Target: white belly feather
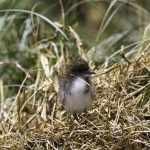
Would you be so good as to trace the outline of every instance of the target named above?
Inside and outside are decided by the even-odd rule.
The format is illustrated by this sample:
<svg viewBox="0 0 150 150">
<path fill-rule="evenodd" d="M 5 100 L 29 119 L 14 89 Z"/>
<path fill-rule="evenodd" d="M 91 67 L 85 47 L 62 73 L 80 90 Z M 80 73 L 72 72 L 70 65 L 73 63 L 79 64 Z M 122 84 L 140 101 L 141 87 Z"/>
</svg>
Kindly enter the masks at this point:
<svg viewBox="0 0 150 150">
<path fill-rule="evenodd" d="M 65 102 L 64 106 L 66 110 L 72 113 L 76 113 L 79 114 L 90 108 L 91 102 L 91 96 L 90 91 L 86 93 L 85 91 L 87 87 L 87 85 L 90 86 L 82 79 L 78 78 L 74 81 L 73 82 L 73 86 L 72 84 L 70 92 L 71 94 L 66 95 Z"/>
</svg>

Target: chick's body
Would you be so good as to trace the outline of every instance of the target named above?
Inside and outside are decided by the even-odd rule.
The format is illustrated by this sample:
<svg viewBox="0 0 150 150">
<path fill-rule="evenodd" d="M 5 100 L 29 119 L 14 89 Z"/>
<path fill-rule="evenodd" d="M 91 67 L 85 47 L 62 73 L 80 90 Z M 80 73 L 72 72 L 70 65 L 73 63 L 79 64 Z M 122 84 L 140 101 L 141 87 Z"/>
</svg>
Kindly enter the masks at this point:
<svg viewBox="0 0 150 150">
<path fill-rule="evenodd" d="M 61 77 L 59 84 L 59 102 L 61 102 L 66 110 L 72 114 L 80 114 L 85 111 L 89 109 L 91 105 L 91 97 L 95 97 L 96 95 L 95 89 L 91 82 L 91 74 L 93 74 L 92 70 L 91 72 L 88 65 L 84 60 L 80 59 L 79 59 L 71 62 L 67 67 L 67 69 L 66 74 Z"/>
</svg>

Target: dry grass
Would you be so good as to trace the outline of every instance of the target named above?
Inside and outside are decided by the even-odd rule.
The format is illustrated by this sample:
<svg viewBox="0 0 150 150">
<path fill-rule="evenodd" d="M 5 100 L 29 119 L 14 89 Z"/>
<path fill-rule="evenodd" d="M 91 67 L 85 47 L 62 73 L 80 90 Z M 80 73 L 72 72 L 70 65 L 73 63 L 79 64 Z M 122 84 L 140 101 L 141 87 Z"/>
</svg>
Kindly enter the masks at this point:
<svg viewBox="0 0 150 150">
<path fill-rule="evenodd" d="M 90 60 L 90 67 L 97 71 L 97 73 L 93 78 L 97 92 L 97 99 L 93 103 L 92 108 L 86 114 L 82 114 L 78 122 L 73 120 L 70 115 L 65 112 L 61 106 L 57 104 L 58 80 L 58 76 L 64 71 L 66 64 L 69 60 L 66 53 L 64 53 L 64 44 L 60 42 L 60 51 L 57 55 L 57 60 L 55 64 L 49 67 L 48 63 L 51 56 L 39 53 L 39 60 L 41 61 L 34 84 L 30 86 L 25 86 L 25 82 L 29 76 L 27 72 L 27 76 L 22 83 L 16 96 L 13 97 L 4 101 L 4 88 L 1 80 L 0 87 L 2 101 L 1 104 L 1 116 L 3 115 L 0 126 L 0 149 L 59 149 L 100 149 L 105 150 L 112 149 L 110 150 L 121 149 L 133 150 L 141 149 L 146 150 L 150 149 L 150 144 L 149 140 L 150 136 L 150 59 L 149 46 L 139 54 L 138 54 L 136 58 L 128 60 L 122 52 L 120 55 L 123 59 L 122 63 L 112 64 L 104 68 L 100 69 L 99 68 L 98 62 Z M 69 29 L 70 33 L 75 40 L 79 55 L 84 58 L 86 57 L 79 37 L 70 27 Z M 7 106 L 7 101 L 11 101 L 11 106 Z M 54 47 L 57 48 L 54 42 L 50 44 Z"/>
<path fill-rule="evenodd" d="M 93 81 L 96 87 L 97 95 L 97 99 L 93 101 L 91 110 L 81 115 L 79 121 L 73 121 L 72 117 L 57 103 L 58 83 L 59 76 L 64 72 L 66 64 L 75 56 L 79 56 L 85 59 L 87 53 L 83 48 L 83 46 L 79 36 L 71 27 L 65 27 L 61 24 L 55 23 L 43 16 L 33 12 L 23 10 L 6 10 L 12 12 L 23 12 L 31 15 L 34 28 L 34 20 L 32 17 L 35 15 L 47 22 L 49 26 L 53 27 L 50 31 L 45 29 L 45 25 L 40 24 L 40 29 L 31 30 L 33 35 L 29 41 L 34 41 L 34 45 L 29 46 L 28 53 L 33 52 L 37 57 L 36 63 L 37 69 L 29 71 L 17 62 L 4 62 L 0 61 L 0 65 L 6 64 L 13 65 L 22 71 L 26 76 L 19 87 L 19 89 L 16 88 L 17 94 L 12 97 L 9 97 L 9 88 L 4 85 L 2 77 L 0 80 L 0 117 L 0 149 L 5 150 L 28 149 L 26 150 L 35 149 L 43 150 L 56 149 L 80 149 L 117 150 L 150 150 L 150 85 L 150 59 L 149 28 L 149 24 L 145 29 L 142 40 L 132 43 L 112 54 L 110 58 L 113 58 L 116 54 L 123 60 L 117 63 L 113 63 L 106 61 L 105 67 L 101 67 L 98 52 L 94 51 L 101 48 L 99 41 L 105 29 L 113 17 L 117 10 L 114 11 L 107 21 L 106 17 L 112 6 L 111 4 L 103 21 L 103 27 L 99 30 L 96 43 L 92 49 L 87 51 L 92 53 L 89 60 L 90 67 L 98 73 L 93 77 Z M 113 43 L 117 39 L 117 35 L 109 38 L 102 43 L 111 46 L 107 49 L 110 55 L 109 48 L 112 47 L 111 42 Z M 49 35 L 43 37 L 50 37 L 42 40 L 38 40 L 38 35 L 42 35 L 43 33 Z M 122 49 L 128 50 L 129 58 L 125 55 Z M 62 12 L 62 22 L 64 23 L 64 17 Z M 35 76 L 31 74 L 34 72 Z"/>
</svg>

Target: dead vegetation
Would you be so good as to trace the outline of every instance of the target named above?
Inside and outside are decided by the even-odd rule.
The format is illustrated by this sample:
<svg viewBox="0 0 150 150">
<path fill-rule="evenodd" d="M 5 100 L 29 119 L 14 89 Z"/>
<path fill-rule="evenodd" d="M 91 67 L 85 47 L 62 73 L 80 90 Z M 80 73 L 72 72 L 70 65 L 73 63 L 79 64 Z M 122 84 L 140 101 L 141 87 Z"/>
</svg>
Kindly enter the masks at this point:
<svg viewBox="0 0 150 150">
<path fill-rule="evenodd" d="M 97 73 L 93 78 L 97 92 L 97 99 L 93 101 L 92 109 L 81 115 L 78 122 L 73 120 L 70 115 L 65 112 L 61 106 L 57 103 L 58 81 L 58 77 L 63 71 L 67 62 L 69 61 L 67 54 L 64 54 L 64 47 L 63 43 L 60 43 L 60 51 L 57 55 L 57 60 L 53 66 L 49 67 L 49 62 L 50 56 L 39 53 L 41 64 L 37 71 L 37 75 L 33 85 L 27 86 L 25 84 L 29 76 L 29 72 L 19 88 L 17 95 L 9 99 L 2 98 L 1 107 L 1 116 L 0 133 L 1 131 L 0 140 L 0 149 L 59 149 L 86 149 L 117 150 L 122 149 L 133 150 L 141 149 L 146 150 L 150 149 L 150 144 L 149 140 L 150 136 L 150 57 L 149 46 L 142 51 L 133 59 L 127 59 L 123 52 L 119 54 L 122 58 L 122 63 L 115 63 L 102 68 L 99 66 L 97 61 L 90 60 L 90 65 Z M 70 33 L 74 35 L 75 42 L 77 46 L 78 52 L 81 57 L 85 58 L 85 51 L 82 49 L 82 45 L 80 39 L 70 27 Z M 2 80 L 0 85 L 1 95 L 4 95 L 4 88 Z M 50 44 L 55 48 L 55 42 Z M 11 105 L 7 106 L 9 100 Z"/>
</svg>

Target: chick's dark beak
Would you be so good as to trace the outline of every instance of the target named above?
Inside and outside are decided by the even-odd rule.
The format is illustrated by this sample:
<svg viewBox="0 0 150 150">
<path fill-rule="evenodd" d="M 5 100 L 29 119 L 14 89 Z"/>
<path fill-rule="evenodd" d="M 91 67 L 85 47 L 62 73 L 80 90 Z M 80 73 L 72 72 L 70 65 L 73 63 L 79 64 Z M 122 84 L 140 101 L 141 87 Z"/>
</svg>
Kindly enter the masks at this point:
<svg viewBox="0 0 150 150">
<path fill-rule="evenodd" d="M 83 74 L 97 74 L 92 70 L 87 70 L 89 71 L 84 71 Z"/>
</svg>

